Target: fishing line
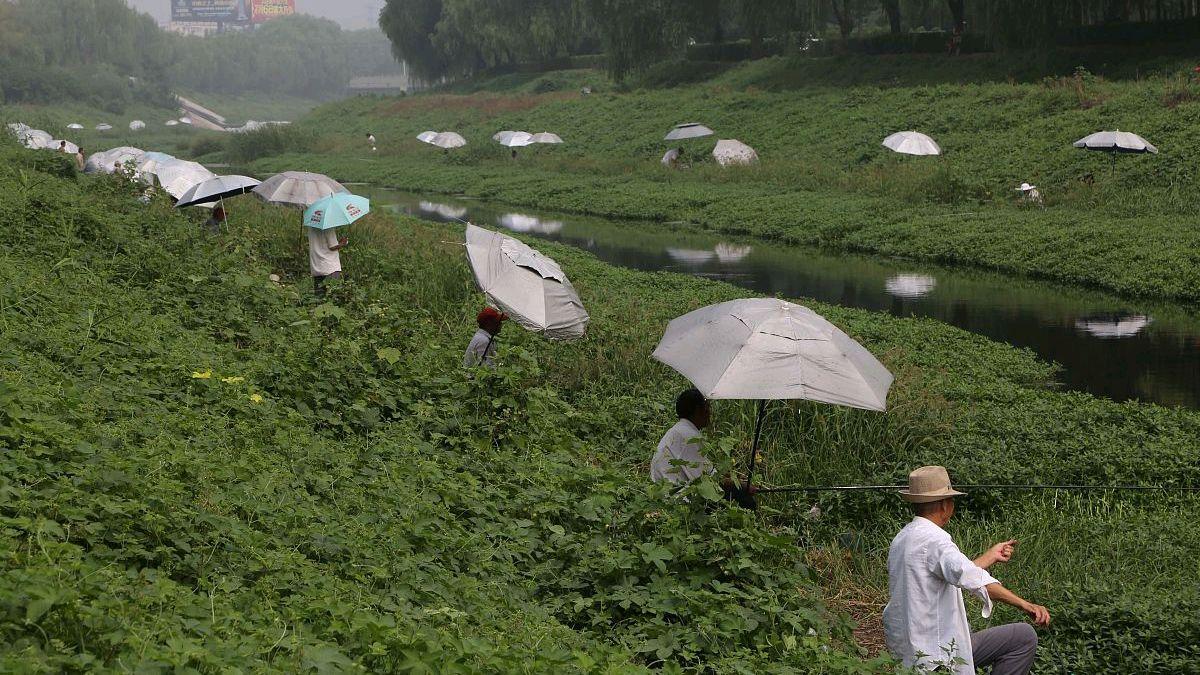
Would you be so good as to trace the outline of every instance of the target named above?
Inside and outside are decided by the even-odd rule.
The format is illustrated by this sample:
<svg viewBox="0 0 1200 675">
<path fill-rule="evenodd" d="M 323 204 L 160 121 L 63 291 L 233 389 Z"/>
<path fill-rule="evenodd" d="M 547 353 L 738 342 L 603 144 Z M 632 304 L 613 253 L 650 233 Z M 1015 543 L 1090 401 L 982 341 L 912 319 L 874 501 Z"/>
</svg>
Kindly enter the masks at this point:
<svg viewBox="0 0 1200 675">
<path fill-rule="evenodd" d="M 1189 492 L 1200 492 L 1200 487 L 1180 486 L 1116 485 L 1048 485 L 1040 484 L 1028 485 L 1006 484 L 977 484 L 973 485 L 954 485 L 955 488 L 983 490 L 1034 490 L 1091 491 L 1155 491 L 1166 492 L 1170 491 Z M 756 493 L 825 492 L 899 491 L 908 488 L 904 485 L 846 485 L 844 486 L 790 486 L 771 488 L 759 488 Z"/>
</svg>

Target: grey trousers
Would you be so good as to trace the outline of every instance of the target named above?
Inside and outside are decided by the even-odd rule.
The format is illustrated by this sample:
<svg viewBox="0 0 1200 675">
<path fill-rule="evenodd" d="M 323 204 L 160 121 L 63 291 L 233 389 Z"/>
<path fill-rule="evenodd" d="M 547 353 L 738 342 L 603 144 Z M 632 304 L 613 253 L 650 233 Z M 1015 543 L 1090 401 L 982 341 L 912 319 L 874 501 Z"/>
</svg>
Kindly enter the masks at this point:
<svg viewBox="0 0 1200 675">
<path fill-rule="evenodd" d="M 1014 623 L 990 628 L 971 635 L 973 660 L 976 668 L 985 668 L 990 666 L 992 675 L 1026 675 L 1030 671 L 1035 657 L 1038 639 L 1035 629 L 1028 623 Z"/>
</svg>

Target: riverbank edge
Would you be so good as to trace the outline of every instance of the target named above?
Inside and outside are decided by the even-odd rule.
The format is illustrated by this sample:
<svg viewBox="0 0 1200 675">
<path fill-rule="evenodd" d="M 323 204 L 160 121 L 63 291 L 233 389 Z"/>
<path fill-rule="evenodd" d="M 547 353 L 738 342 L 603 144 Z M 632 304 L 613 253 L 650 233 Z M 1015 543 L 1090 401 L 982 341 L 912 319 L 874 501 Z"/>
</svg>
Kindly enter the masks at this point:
<svg viewBox="0 0 1200 675">
<path fill-rule="evenodd" d="M 984 215 L 982 228 L 961 220 L 958 232 L 939 231 L 943 239 L 935 240 L 925 232 L 904 231 L 916 222 L 933 228 L 952 214 L 936 213 L 921 221 L 879 215 L 887 209 L 880 199 L 854 196 L 847 209 L 865 203 L 869 211 L 862 218 L 877 217 L 878 223 L 857 222 L 841 233 L 809 217 L 798 217 L 791 227 L 757 226 L 752 219 L 733 218 L 716 220 L 689 206 L 645 208 L 644 195 L 671 189 L 660 182 L 627 176 L 586 179 L 573 191 L 551 190 L 531 198 L 532 189 L 561 174 L 524 168 L 487 165 L 458 166 L 435 163 L 411 164 L 409 158 L 366 159 L 316 154 L 289 154 L 258 159 L 248 167 L 257 174 L 269 174 L 299 166 L 326 173 L 343 182 L 362 182 L 405 191 L 457 195 L 579 215 L 661 223 L 716 234 L 736 235 L 771 242 L 897 260 L 909 260 L 968 270 L 972 269 L 1114 294 L 1124 299 L 1179 303 L 1186 311 L 1200 310 L 1200 253 L 1184 248 L 1158 251 L 1167 260 L 1154 271 L 1148 271 L 1143 251 L 1118 250 L 1088 238 L 1081 214 L 1066 211 L 1034 214 L 1039 221 L 1058 218 L 1062 227 L 1076 230 L 1074 239 L 1049 228 L 1023 233 L 1011 228 L 999 233 L 993 225 L 1012 225 L 999 222 L 1012 214 L 999 209 Z M 1067 259 L 1061 248 L 1065 239 L 1079 247 L 1072 251 L 1083 259 Z M 810 193 L 793 192 L 796 214 L 805 213 L 801 203 Z M 1143 217 L 1120 221 L 1131 231 Z M 610 183 L 622 180 L 621 191 L 599 183 Z M 826 193 L 820 199 L 836 201 L 842 196 Z M 732 210 L 718 199 L 711 203 Z M 463 169 L 479 174 L 472 179 Z M 1000 247 L 989 255 L 988 247 Z"/>
</svg>

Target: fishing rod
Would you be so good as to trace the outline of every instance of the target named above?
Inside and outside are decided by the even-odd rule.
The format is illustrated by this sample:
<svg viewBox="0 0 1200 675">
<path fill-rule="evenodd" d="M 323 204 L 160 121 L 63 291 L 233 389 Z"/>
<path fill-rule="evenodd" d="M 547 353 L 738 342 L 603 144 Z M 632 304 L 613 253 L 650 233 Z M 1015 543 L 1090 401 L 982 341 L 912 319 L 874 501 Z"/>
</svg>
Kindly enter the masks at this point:
<svg viewBox="0 0 1200 675">
<path fill-rule="evenodd" d="M 1032 491 L 1047 490 L 1086 491 L 1159 491 L 1200 492 L 1200 486 L 1101 485 L 1052 485 L 1038 484 L 1028 485 L 1006 484 L 975 484 L 973 485 L 956 485 L 954 489 L 1003 490 L 1028 490 Z M 770 488 L 758 488 L 756 493 L 828 492 L 900 491 L 907 488 L 907 485 L 844 485 L 842 486 L 790 486 Z"/>
</svg>

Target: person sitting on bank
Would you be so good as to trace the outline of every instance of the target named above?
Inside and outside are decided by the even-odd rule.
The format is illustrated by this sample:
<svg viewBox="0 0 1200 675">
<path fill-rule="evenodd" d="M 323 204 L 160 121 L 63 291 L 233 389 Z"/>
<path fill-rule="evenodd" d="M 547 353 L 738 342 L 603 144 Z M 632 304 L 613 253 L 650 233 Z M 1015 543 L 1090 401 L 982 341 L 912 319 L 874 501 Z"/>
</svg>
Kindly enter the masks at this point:
<svg viewBox="0 0 1200 675">
<path fill-rule="evenodd" d="M 496 349 L 495 338 L 501 331 L 503 322 L 508 319 L 508 316 L 492 307 L 487 306 L 477 314 L 477 330 L 465 351 L 463 365 L 468 368 L 482 365 L 490 367 L 494 365 L 493 360 Z"/>
<path fill-rule="evenodd" d="M 684 156 L 684 149 L 680 147 L 669 149 L 663 156 L 661 162 L 663 165 L 669 168 L 684 168 L 683 162 Z"/>
<path fill-rule="evenodd" d="M 1022 204 L 1026 204 L 1040 206 L 1044 205 L 1043 199 L 1037 187 L 1024 181 L 1017 190 L 1021 193 L 1019 198 Z"/>
<path fill-rule="evenodd" d="M 668 430 L 660 440 L 650 465 L 650 477 L 653 482 L 666 481 L 682 487 L 707 474 L 713 474 L 715 470 L 711 463 L 701 452 L 702 430 L 708 426 L 711 420 L 711 404 L 698 389 L 691 388 L 684 391 L 677 397 L 675 405 L 678 422 Z M 720 481 L 727 500 L 734 501 L 743 507 L 752 510 L 756 508 L 753 487 L 748 491 L 738 486 L 728 477 Z"/>
<path fill-rule="evenodd" d="M 1047 608 L 1026 601 L 1003 586 L 986 571 L 995 564 L 1011 561 L 1017 541 L 1011 540 L 998 543 L 974 560 L 965 557 L 944 528 L 955 511 L 954 497 L 965 494 L 954 490 L 945 467 L 925 466 L 910 473 L 908 489 L 900 493 L 903 499 L 911 504 L 915 517 L 892 541 L 888 554 L 889 601 L 882 614 L 888 650 L 906 666 L 949 672 L 958 675 L 975 675 L 976 669 L 991 666 L 993 675 L 1024 675 L 1030 671 L 1036 653 L 1037 633 L 1028 623 L 1006 624 L 971 634 L 962 593 L 964 588 L 983 602 L 982 617 L 990 617 L 994 600 L 1014 606 L 1029 616 L 1037 626 L 1047 626 L 1051 620 Z"/>
</svg>

